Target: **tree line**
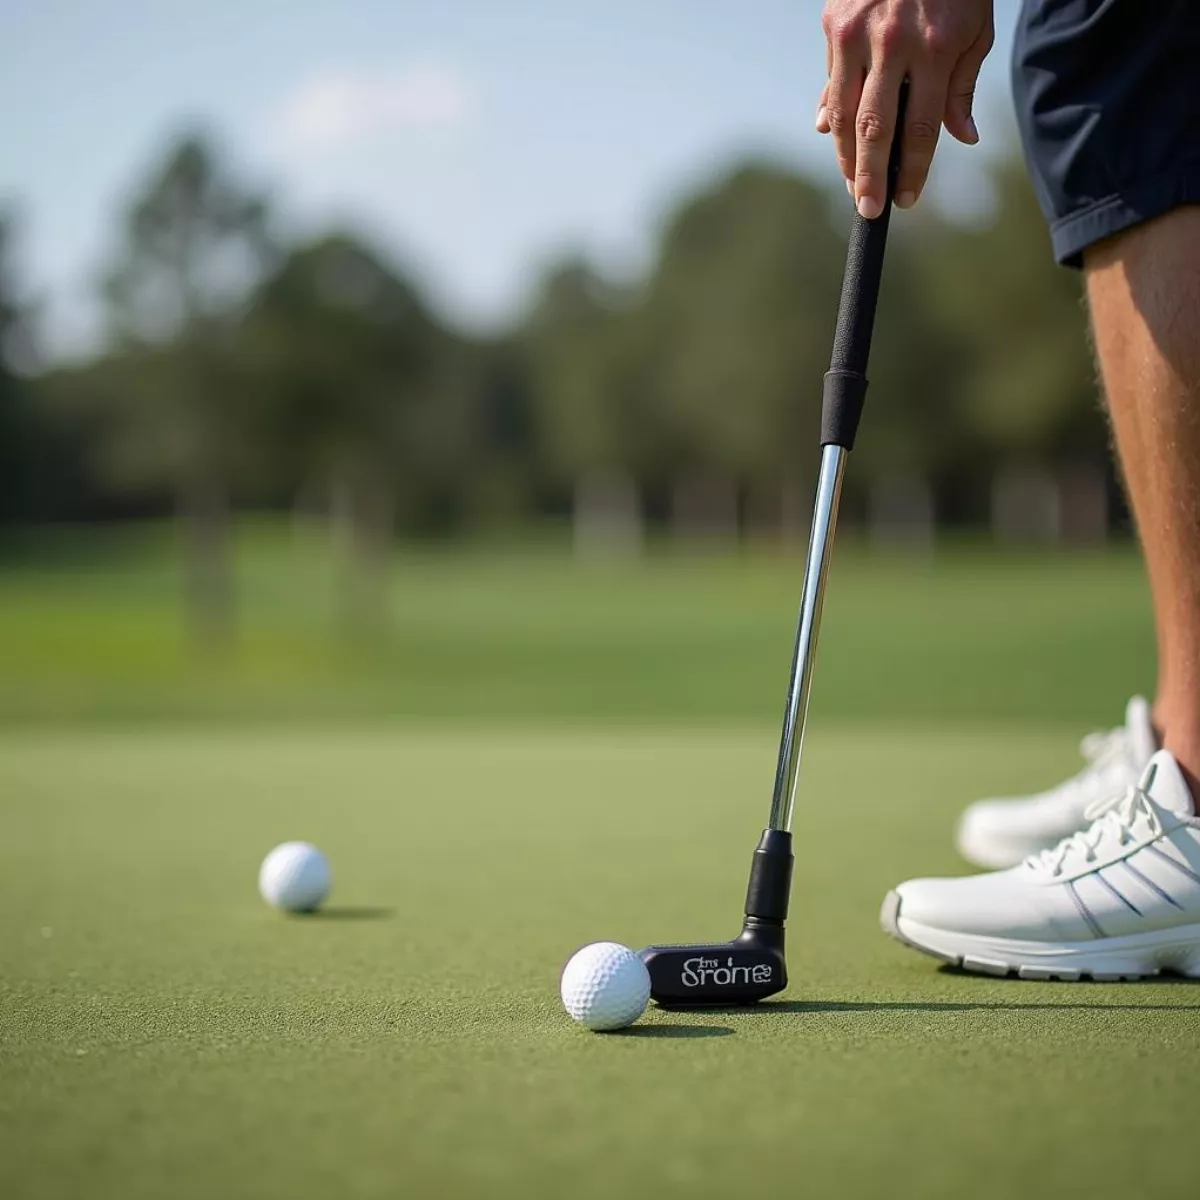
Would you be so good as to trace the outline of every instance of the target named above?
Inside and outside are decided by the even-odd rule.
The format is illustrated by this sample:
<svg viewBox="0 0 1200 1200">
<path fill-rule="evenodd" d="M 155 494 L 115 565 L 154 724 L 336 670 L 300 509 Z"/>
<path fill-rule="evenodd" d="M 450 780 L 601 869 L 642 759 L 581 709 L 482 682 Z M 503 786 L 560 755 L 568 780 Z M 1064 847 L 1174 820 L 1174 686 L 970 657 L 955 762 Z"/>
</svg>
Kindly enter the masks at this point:
<svg viewBox="0 0 1200 1200">
<path fill-rule="evenodd" d="M 36 364 L 36 315 L 15 269 L 16 215 L 0 217 L 0 522 L 97 521 L 175 514 L 185 535 L 193 612 L 217 632 L 232 608 L 228 530 L 236 509 L 312 509 L 336 520 L 361 581 L 372 579 L 396 535 L 450 536 L 476 526 L 573 515 L 580 538 L 612 544 L 664 528 L 686 535 L 769 536 L 804 530 L 813 479 L 821 377 L 828 363 L 850 213 L 845 194 L 772 161 L 746 161 L 680 202 L 665 221 L 653 261 L 640 280 L 614 280 L 585 258 L 563 259 L 545 273 L 527 310 L 500 336 L 471 336 L 444 320 L 390 255 L 351 228 L 296 243 L 279 233 L 280 216 L 206 136 L 182 136 L 134 191 L 116 234 L 102 292 L 104 347 L 86 363 Z M 991 171 L 997 214 L 985 227 L 962 226 L 919 208 L 894 222 L 872 360 L 870 396 L 845 502 L 849 515 L 884 531 L 983 526 L 1059 536 L 1100 536 L 1123 517 L 1089 353 L 1078 278 L 1052 265 L 1042 220 L 1019 163 L 1001 160 Z M 360 587 L 365 617 L 372 587 Z"/>
</svg>

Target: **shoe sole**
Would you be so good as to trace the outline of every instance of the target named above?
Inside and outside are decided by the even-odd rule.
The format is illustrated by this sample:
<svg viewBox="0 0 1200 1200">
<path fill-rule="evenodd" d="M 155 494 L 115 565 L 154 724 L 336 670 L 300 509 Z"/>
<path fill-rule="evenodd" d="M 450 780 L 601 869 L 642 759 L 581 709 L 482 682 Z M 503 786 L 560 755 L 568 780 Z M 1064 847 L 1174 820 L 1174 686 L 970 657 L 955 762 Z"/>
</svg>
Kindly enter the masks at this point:
<svg viewBox="0 0 1200 1200">
<path fill-rule="evenodd" d="M 1118 938 L 1106 938 L 1087 943 L 1047 943 L 976 937 L 923 925 L 902 916 L 902 898 L 896 890 L 887 893 L 879 916 L 883 930 L 900 943 L 965 971 L 997 977 L 1015 976 L 1027 980 L 1077 981 L 1086 978 L 1103 982 L 1145 979 L 1168 971 L 1191 978 L 1200 978 L 1200 924 Z"/>
</svg>

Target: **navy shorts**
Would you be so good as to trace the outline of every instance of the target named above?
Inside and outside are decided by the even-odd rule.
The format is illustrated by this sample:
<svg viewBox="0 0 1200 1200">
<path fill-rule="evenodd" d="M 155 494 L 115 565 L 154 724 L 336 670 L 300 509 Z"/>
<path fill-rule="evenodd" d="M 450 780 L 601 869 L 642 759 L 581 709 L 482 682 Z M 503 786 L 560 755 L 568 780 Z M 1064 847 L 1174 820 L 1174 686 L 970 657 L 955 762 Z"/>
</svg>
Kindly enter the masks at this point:
<svg viewBox="0 0 1200 1200">
<path fill-rule="evenodd" d="M 1083 253 L 1092 244 L 1183 204 L 1200 204 L 1200 0 L 1023 0 L 1011 64 L 1017 119 L 1027 163 L 1059 264 L 1082 267 Z"/>
</svg>

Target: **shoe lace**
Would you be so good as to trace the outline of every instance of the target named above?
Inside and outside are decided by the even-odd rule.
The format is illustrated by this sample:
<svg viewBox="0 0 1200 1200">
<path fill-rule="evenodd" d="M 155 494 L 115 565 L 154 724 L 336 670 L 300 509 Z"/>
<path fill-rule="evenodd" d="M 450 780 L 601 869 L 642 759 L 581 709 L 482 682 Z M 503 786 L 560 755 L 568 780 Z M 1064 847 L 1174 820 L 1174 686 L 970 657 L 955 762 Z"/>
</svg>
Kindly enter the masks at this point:
<svg viewBox="0 0 1200 1200">
<path fill-rule="evenodd" d="M 1097 847 L 1110 835 L 1115 837 L 1120 846 L 1133 838 L 1133 827 L 1139 816 L 1145 816 L 1155 838 L 1162 833 L 1162 825 L 1156 808 L 1142 788 L 1132 786 L 1122 794 L 1095 801 L 1085 809 L 1084 816 L 1090 824 L 1084 829 L 1062 840 L 1054 847 L 1028 857 L 1025 864 L 1048 869 L 1054 877 L 1060 875 L 1066 859 L 1073 854 L 1082 854 L 1086 862 L 1094 861 Z"/>
</svg>

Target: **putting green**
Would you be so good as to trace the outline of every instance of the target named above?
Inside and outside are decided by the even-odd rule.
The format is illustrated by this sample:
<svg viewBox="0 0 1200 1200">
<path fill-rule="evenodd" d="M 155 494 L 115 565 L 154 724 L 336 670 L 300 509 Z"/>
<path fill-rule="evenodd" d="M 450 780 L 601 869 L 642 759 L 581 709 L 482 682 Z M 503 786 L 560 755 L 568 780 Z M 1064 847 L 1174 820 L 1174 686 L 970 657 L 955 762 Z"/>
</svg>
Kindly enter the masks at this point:
<svg viewBox="0 0 1200 1200">
<path fill-rule="evenodd" d="M 627 1034 L 589 1035 L 560 1011 L 556 976 L 567 955 L 583 942 L 707 939 L 736 932 L 749 857 L 768 804 L 775 733 L 420 733 L 404 731 L 9 733 L 0 742 L 0 1196 L 27 1197 L 627 1196 L 1028 1195 L 1195 1195 L 1192 1157 L 1200 1050 L 1200 988 L 1184 983 L 1061 985 L 992 980 L 951 973 L 880 934 L 876 911 L 887 887 L 908 874 L 965 871 L 949 847 L 949 826 L 962 801 L 980 792 L 1041 785 L 1074 766 L 1072 732 L 987 737 L 816 727 L 810 734 L 799 815 L 788 993 L 756 1010 L 687 1015 L 651 1011 Z M 312 838 L 332 861 L 336 888 L 325 916 L 289 919 L 264 909 L 254 889 L 258 860 L 276 841 Z"/>
</svg>

